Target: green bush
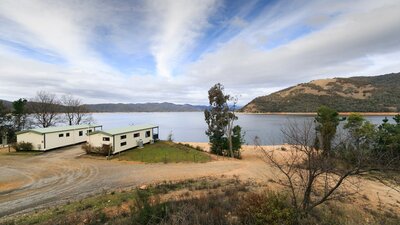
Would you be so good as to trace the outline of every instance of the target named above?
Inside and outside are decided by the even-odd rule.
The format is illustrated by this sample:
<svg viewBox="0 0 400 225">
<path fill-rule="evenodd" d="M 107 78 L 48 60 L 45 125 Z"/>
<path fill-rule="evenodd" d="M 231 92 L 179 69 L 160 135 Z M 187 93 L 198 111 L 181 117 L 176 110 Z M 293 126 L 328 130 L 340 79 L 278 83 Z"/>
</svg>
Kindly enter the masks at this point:
<svg viewBox="0 0 400 225">
<path fill-rule="evenodd" d="M 29 142 L 19 142 L 17 143 L 13 146 L 16 151 L 32 151 L 33 149 L 33 144 Z"/>
<path fill-rule="evenodd" d="M 106 156 L 111 152 L 112 154 L 112 145 L 102 145 L 102 147 L 98 147 L 90 146 L 92 145 L 85 143 L 82 147 L 88 155 L 89 154 L 100 155 Z"/>
<path fill-rule="evenodd" d="M 297 224 L 297 214 L 295 209 L 291 205 L 286 195 L 284 195 L 270 191 L 261 194 L 255 193 L 250 193 L 244 196 L 240 204 L 237 209 L 237 213 L 243 225 L 244 224 L 248 224 L 261 225 L 265 224 L 278 225 L 291 225 Z"/>
</svg>

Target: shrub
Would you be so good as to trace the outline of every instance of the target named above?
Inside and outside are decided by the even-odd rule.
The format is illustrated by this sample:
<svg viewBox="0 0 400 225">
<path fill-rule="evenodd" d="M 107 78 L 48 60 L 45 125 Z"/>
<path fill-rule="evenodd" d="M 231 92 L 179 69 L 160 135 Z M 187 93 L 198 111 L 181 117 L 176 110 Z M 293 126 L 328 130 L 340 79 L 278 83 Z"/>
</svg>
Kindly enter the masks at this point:
<svg viewBox="0 0 400 225">
<path fill-rule="evenodd" d="M 104 145 L 104 143 L 101 147 L 97 147 L 91 146 L 92 145 L 85 143 L 82 147 L 85 151 L 87 154 L 91 154 L 107 156 L 111 151 L 112 153 L 112 145 Z"/>
<path fill-rule="evenodd" d="M 282 225 L 280 224 L 288 225 L 297 224 L 297 214 L 295 209 L 293 208 L 288 200 L 287 196 L 277 193 L 271 191 L 260 194 L 254 193 L 250 193 L 244 196 L 240 204 L 237 209 L 237 213 L 243 225 L 244 224 L 261 224 Z"/>
<path fill-rule="evenodd" d="M 20 142 L 16 143 L 13 147 L 14 147 L 16 151 L 32 151 L 33 149 L 33 144 L 29 142 Z"/>
</svg>

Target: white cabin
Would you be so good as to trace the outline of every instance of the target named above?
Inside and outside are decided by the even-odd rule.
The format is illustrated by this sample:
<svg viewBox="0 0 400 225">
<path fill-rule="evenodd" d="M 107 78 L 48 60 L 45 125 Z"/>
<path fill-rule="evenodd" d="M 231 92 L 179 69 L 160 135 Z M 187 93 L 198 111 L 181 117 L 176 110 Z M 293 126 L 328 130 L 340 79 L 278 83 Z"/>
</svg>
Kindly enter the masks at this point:
<svg viewBox="0 0 400 225">
<path fill-rule="evenodd" d="M 33 144 L 33 150 L 44 151 L 85 142 L 87 141 L 87 134 L 103 129 L 101 125 L 75 125 L 74 126 L 52 127 L 31 129 L 22 131 L 17 133 L 17 142 L 28 142 Z"/>
<path fill-rule="evenodd" d="M 135 125 L 137 126 L 132 126 L 121 128 L 114 129 L 106 131 L 98 131 L 90 133 L 88 137 L 88 144 L 94 147 L 101 147 L 104 145 L 108 145 L 112 146 L 112 154 L 127 150 L 132 148 L 140 146 L 142 144 L 151 143 L 158 139 L 159 126 L 150 125 Z"/>
</svg>

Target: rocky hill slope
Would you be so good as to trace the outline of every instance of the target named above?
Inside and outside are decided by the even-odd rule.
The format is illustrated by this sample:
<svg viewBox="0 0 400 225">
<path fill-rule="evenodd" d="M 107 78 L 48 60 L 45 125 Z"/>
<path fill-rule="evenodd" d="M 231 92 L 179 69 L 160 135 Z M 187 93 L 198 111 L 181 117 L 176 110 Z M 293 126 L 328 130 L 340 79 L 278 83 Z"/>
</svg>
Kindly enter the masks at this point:
<svg viewBox="0 0 400 225">
<path fill-rule="evenodd" d="M 377 76 L 341 78 L 315 80 L 308 83 L 303 83 L 265 96 L 257 97 L 241 109 L 242 112 L 256 113 L 269 112 L 315 112 L 319 106 L 324 105 L 334 108 L 341 112 L 396 112 L 400 111 L 400 72 Z"/>
</svg>

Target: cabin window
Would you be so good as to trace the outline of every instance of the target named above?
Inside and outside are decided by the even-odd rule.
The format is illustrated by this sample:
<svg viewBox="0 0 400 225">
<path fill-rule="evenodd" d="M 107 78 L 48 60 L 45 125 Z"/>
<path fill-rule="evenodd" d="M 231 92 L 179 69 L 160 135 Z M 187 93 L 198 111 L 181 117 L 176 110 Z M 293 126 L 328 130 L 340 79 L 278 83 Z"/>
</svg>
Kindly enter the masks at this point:
<svg viewBox="0 0 400 225">
<path fill-rule="evenodd" d="M 146 138 L 150 137 L 151 132 L 150 131 L 146 131 L 145 136 Z"/>
<path fill-rule="evenodd" d="M 134 133 L 133 137 L 135 138 L 140 137 L 140 133 Z"/>
<path fill-rule="evenodd" d="M 124 146 L 128 143 L 125 142 L 122 142 L 121 141 L 120 146 Z"/>
<path fill-rule="evenodd" d="M 79 131 L 79 136 L 83 136 L 83 131 Z"/>
<path fill-rule="evenodd" d="M 93 131 L 91 129 L 87 131 L 90 133 Z"/>
<path fill-rule="evenodd" d="M 122 135 L 121 137 L 120 135 L 120 139 L 126 139 L 126 135 Z"/>
<path fill-rule="evenodd" d="M 66 137 L 69 137 L 70 135 L 70 133 L 66 133 Z"/>
<path fill-rule="evenodd" d="M 59 134 L 59 137 L 64 137 L 64 134 Z"/>
<path fill-rule="evenodd" d="M 103 137 L 103 141 L 110 141 L 110 137 Z"/>
</svg>

